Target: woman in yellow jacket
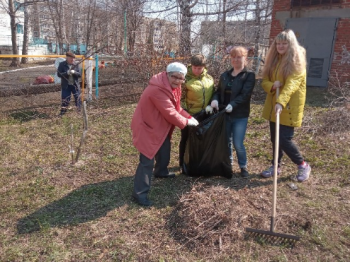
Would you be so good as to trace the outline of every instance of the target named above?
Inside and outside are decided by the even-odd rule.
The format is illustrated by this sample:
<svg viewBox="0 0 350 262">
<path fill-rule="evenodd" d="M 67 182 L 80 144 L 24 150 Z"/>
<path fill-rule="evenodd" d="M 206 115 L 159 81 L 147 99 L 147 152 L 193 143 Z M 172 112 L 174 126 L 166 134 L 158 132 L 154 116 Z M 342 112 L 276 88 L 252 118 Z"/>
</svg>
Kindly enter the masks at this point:
<svg viewBox="0 0 350 262">
<path fill-rule="evenodd" d="M 182 103 L 182 107 L 193 116 L 195 114 L 200 112 L 205 109 L 211 100 L 212 96 L 214 92 L 214 81 L 212 77 L 207 73 L 206 64 L 206 60 L 204 56 L 200 54 L 196 54 L 191 57 L 191 64 L 187 67 L 188 72 L 186 76 L 186 80 L 183 86 L 182 95 L 183 93 Z M 184 173 L 183 167 L 186 144 L 188 137 L 188 127 L 181 130 L 181 138 L 179 146 L 179 164 L 182 170 L 182 173 Z"/>
<path fill-rule="evenodd" d="M 280 114 L 280 131 L 278 159 L 278 175 L 281 171 L 280 163 L 284 152 L 298 167 L 298 172 L 295 178 L 300 182 L 306 181 L 309 177 L 311 172 L 310 164 L 306 163 L 298 148 L 292 141 L 295 127 L 300 127 L 302 123 L 303 114 L 306 97 L 306 52 L 304 48 L 300 46 L 293 31 L 288 29 L 278 34 L 274 40 L 267 54 L 264 67 L 262 86 L 267 95 L 263 111 L 263 117 L 270 121 L 270 135 L 273 148 L 273 156 L 275 157 L 274 147 L 275 137 L 275 126 L 276 114 Z M 272 177 L 274 168 L 272 164 L 272 166 L 260 174 L 265 178 Z M 279 96 L 276 101 L 276 88 L 280 89 Z"/>
</svg>

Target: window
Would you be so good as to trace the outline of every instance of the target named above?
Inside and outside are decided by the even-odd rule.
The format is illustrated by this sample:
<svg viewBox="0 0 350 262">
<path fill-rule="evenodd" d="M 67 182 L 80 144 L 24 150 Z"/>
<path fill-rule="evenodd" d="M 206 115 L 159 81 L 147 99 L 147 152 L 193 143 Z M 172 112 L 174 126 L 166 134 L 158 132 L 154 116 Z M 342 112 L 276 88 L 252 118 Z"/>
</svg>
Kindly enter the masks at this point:
<svg viewBox="0 0 350 262">
<path fill-rule="evenodd" d="M 308 77 L 317 78 L 322 78 L 322 73 L 324 61 L 324 59 L 320 58 L 310 58 L 310 63 L 309 68 Z"/>
<path fill-rule="evenodd" d="M 18 34 L 23 34 L 23 25 L 17 23 L 16 25 L 16 29 Z"/>
<path fill-rule="evenodd" d="M 326 5 L 338 4 L 342 2 L 342 0 L 292 0 L 291 3 L 292 3 L 292 7 L 309 6 Z"/>
<path fill-rule="evenodd" d="M 17 1 L 14 1 L 14 6 L 16 10 L 20 5 L 21 3 Z M 23 5 L 17 10 L 21 11 L 24 11 L 24 6 Z"/>
</svg>

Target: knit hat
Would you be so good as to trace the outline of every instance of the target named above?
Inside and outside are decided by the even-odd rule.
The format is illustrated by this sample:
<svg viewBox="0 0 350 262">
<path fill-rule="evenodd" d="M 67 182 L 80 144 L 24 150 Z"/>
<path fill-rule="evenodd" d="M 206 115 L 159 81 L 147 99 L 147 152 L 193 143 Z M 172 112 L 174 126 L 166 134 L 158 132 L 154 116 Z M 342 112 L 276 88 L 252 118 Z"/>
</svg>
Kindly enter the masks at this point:
<svg viewBox="0 0 350 262">
<path fill-rule="evenodd" d="M 167 66 L 166 71 L 167 72 L 177 72 L 181 73 L 185 76 L 187 73 L 187 69 L 185 65 L 181 63 L 177 62 L 172 62 L 174 63 L 171 63 Z"/>
</svg>

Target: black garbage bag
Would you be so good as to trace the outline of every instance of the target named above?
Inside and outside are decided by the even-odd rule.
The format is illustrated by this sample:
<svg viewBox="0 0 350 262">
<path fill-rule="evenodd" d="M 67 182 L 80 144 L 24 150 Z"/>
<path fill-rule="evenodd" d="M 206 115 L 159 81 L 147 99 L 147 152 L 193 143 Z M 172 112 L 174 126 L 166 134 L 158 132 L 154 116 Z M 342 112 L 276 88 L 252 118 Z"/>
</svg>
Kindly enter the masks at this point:
<svg viewBox="0 0 350 262">
<path fill-rule="evenodd" d="M 187 141 L 184 159 L 184 164 L 183 168 L 186 175 L 197 177 L 198 176 L 222 176 L 228 178 L 232 178 L 232 169 L 229 155 L 228 142 L 226 132 L 225 109 L 213 115 L 207 115 L 204 111 L 194 116 L 199 121 L 199 125 L 195 127 L 189 127 L 189 136 Z"/>
</svg>

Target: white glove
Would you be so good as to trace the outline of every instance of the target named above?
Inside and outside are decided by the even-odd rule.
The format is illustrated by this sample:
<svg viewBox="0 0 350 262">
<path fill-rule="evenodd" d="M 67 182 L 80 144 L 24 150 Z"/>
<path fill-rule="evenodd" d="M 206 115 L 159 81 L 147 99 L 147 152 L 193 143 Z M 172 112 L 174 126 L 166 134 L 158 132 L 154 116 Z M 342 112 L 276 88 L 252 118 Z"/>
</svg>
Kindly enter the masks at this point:
<svg viewBox="0 0 350 262">
<path fill-rule="evenodd" d="M 207 115 L 208 113 L 211 114 L 213 113 L 213 106 L 212 108 L 209 104 L 205 109 Z"/>
<path fill-rule="evenodd" d="M 211 107 L 217 110 L 219 110 L 218 103 L 218 101 L 217 100 L 213 100 L 211 103 Z"/>
<path fill-rule="evenodd" d="M 188 119 L 188 121 L 187 125 L 190 126 L 197 126 L 199 124 L 197 120 L 196 119 L 192 117 L 193 118 Z"/>
<path fill-rule="evenodd" d="M 69 70 L 69 74 L 68 72 L 69 75 L 75 74 L 75 70 Z"/>
<path fill-rule="evenodd" d="M 277 103 L 276 102 L 275 108 L 275 112 L 276 114 L 280 114 L 283 108 L 281 104 Z"/>
<path fill-rule="evenodd" d="M 225 110 L 227 113 L 231 113 L 233 108 L 232 109 L 232 105 L 230 104 L 228 104 L 225 109 Z"/>
</svg>

